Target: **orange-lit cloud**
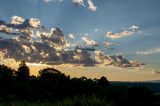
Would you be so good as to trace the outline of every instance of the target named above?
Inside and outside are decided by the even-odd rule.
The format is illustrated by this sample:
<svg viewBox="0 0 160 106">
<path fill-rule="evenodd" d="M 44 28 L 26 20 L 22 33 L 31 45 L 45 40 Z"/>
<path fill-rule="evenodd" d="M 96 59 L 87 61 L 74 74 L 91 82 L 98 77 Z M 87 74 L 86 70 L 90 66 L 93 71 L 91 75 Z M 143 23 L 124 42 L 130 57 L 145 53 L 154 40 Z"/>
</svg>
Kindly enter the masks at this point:
<svg viewBox="0 0 160 106">
<path fill-rule="evenodd" d="M 85 37 L 80 38 L 87 44 L 85 45 L 98 46 L 100 44 L 92 39 Z"/>
<path fill-rule="evenodd" d="M 138 26 L 132 25 L 131 27 L 127 28 L 128 29 L 121 32 L 117 33 L 110 32 L 112 31 L 107 32 L 106 36 L 109 38 L 114 39 L 121 38 L 122 37 L 131 36 L 135 34 L 135 32 L 136 34 L 139 28 Z"/>
</svg>

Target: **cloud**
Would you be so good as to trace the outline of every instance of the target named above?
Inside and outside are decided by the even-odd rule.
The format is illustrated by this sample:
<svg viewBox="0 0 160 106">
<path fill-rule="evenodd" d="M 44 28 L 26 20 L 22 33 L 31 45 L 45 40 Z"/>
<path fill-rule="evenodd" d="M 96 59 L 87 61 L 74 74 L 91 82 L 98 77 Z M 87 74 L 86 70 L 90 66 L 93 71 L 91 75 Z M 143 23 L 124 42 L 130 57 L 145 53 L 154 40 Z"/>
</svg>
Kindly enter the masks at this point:
<svg viewBox="0 0 160 106">
<path fill-rule="evenodd" d="M 114 33 L 110 31 L 109 32 L 108 31 L 106 35 L 109 39 L 110 38 L 114 39 L 122 37 L 121 33 Z"/>
<path fill-rule="evenodd" d="M 138 32 L 139 27 L 134 25 L 130 26 L 132 27 L 126 28 L 129 30 L 125 30 L 119 33 L 114 33 L 110 31 L 109 32 L 108 31 L 106 35 L 108 38 L 115 39 L 127 36 L 131 36 L 135 34 L 135 33 L 139 33 Z"/>
<path fill-rule="evenodd" d="M 111 65 L 123 68 L 132 67 L 139 67 L 144 65 L 145 64 L 135 61 L 130 61 L 127 59 L 122 55 L 117 55 L 109 56 L 108 54 L 108 56 L 103 53 L 103 52 L 96 50 L 95 53 L 95 61 L 99 64 L 97 65 L 104 66 Z"/>
<path fill-rule="evenodd" d="M 90 48 L 83 48 L 83 47 L 72 49 L 67 49 L 68 43 L 65 38 L 65 36 L 60 28 L 52 28 L 51 30 L 47 30 L 43 27 L 38 27 L 42 25 L 40 25 L 40 20 L 38 19 L 24 19 L 24 21 L 18 21 L 23 19 L 22 17 L 20 18 L 17 16 L 14 21 L 15 21 L 13 24 L 9 23 L 8 24 L 4 24 L 4 23 L 0 24 L 0 33 L 6 34 L 6 33 L 11 35 L 9 36 L 14 36 L 14 30 L 16 30 L 16 36 L 12 37 L 8 39 L 1 37 L 0 40 L 0 55 L 1 55 L 0 59 L 5 59 L 9 58 L 14 59 L 17 61 L 23 60 L 30 63 L 36 63 L 47 64 L 56 65 L 67 64 L 85 66 L 100 66 L 111 65 L 119 67 L 136 67 L 141 65 L 141 64 L 137 62 L 133 62 L 128 60 L 121 55 L 117 56 L 115 55 L 111 56 L 107 56 L 102 52 L 100 51 L 90 50 Z M 87 45 L 96 46 L 100 44 L 92 39 L 86 37 L 82 37 L 82 41 L 83 39 Z M 73 39 L 74 36 L 70 34 L 70 35 Z M 7 28 L 11 28 L 11 31 L 7 31 L 10 30 Z M 28 25 L 26 26 L 24 28 L 24 25 Z M 2 56 L 1 54 L 3 54 L 3 58 Z M 71 43 L 70 46 L 72 45 Z"/>
<path fill-rule="evenodd" d="M 88 4 L 88 9 L 94 12 L 98 9 L 97 8 L 92 1 L 93 0 L 71 0 L 73 4 L 75 4 L 77 6 L 81 6 L 85 7 L 85 3 L 86 1 L 87 3 L 86 4 Z M 65 0 L 42 0 L 47 4 L 51 2 L 57 2 L 55 1 L 59 2 L 63 2 Z M 33 1 L 37 2 L 40 0 L 29 0 L 32 2 Z"/>
<path fill-rule="evenodd" d="M 134 34 L 136 32 L 130 31 L 124 31 L 120 34 L 123 36 L 130 36 Z"/>
<path fill-rule="evenodd" d="M 95 12 L 97 9 L 97 8 L 93 3 L 91 0 L 87 0 L 89 6 L 88 9 Z"/>
<path fill-rule="evenodd" d="M 72 0 L 73 3 L 77 5 L 80 5 L 85 7 L 85 2 L 83 1 L 87 1 L 88 5 L 88 9 L 94 12 L 98 9 L 97 8 L 92 1 L 93 0 Z"/>
<path fill-rule="evenodd" d="M 37 28 L 41 26 L 41 23 L 39 19 L 34 18 L 30 18 L 29 20 L 29 24 L 33 27 Z"/>
<path fill-rule="evenodd" d="M 136 54 L 141 55 L 149 55 L 156 54 L 160 54 L 160 47 L 158 47 L 145 51 L 137 51 Z"/>
<path fill-rule="evenodd" d="M 15 16 L 11 17 L 12 21 L 11 19 L 11 24 L 19 25 L 23 23 L 23 22 L 26 20 L 21 17 L 18 16 Z"/>
<path fill-rule="evenodd" d="M 74 0 L 72 1 L 75 5 L 79 5 L 86 6 L 84 4 L 84 0 Z"/>
<path fill-rule="evenodd" d="M 12 16 L 11 18 L 11 22 L 6 24 L 5 22 L 1 22 L 1 25 L 4 25 L 8 28 L 14 28 L 19 29 L 23 29 L 29 27 L 27 28 L 32 27 L 37 28 L 41 27 L 41 21 L 39 19 L 33 18 L 25 19 L 19 16 Z"/>
<path fill-rule="evenodd" d="M 103 52 L 96 50 L 95 53 L 95 60 L 97 63 L 103 65 L 101 64 L 106 65 L 111 65 L 112 63 L 112 58 L 110 56 L 106 56 Z"/>
<path fill-rule="evenodd" d="M 113 39 L 119 38 L 127 36 L 130 36 L 134 34 L 134 32 L 132 31 L 124 31 L 120 33 L 114 33 L 110 31 L 106 33 L 108 34 L 106 36 Z"/>
<path fill-rule="evenodd" d="M 72 34 L 68 34 L 69 37 L 73 39 L 77 38 Z"/>
<path fill-rule="evenodd" d="M 130 36 L 134 34 L 134 32 L 132 31 L 125 31 L 118 33 L 114 33 L 110 31 L 108 32 L 107 32 L 106 36 L 109 38 L 115 39 L 127 36 Z"/>
<path fill-rule="evenodd" d="M 107 42 L 103 42 L 103 43 L 106 48 L 110 48 L 112 46 L 118 45 L 115 43 Z"/>
<path fill-rule="evenodd" d="M 7 28 L 7 26 L 5 25 L 0 25 L 0 32 L 5 33 L 11 33 L 12 32 L 12 28 Z"/>
<path fill-rule="evenodd" d="M 92 39 L 85 37 L 80 38 L 87 44 L 85 45 L 98 46 L 99 46 L 99 43 L 95 41 Z"/>
<path fill-rule="evenodd" d="M 135 25 L 133 25 L 127 29 L 130 29 L 134 31 L 138 29 L 139 29 L 139 27 Z"/>
<path fill-rule="evenodd" d="M 114 55 L 109 57 L 113 58 L 112 59 L 112 61 L 115 66 L 124 68 L 131 67 L 140 67 L 146 64 L 136 61 L 130 61 L 127 59 L 122 55 Z"/>
</svg>

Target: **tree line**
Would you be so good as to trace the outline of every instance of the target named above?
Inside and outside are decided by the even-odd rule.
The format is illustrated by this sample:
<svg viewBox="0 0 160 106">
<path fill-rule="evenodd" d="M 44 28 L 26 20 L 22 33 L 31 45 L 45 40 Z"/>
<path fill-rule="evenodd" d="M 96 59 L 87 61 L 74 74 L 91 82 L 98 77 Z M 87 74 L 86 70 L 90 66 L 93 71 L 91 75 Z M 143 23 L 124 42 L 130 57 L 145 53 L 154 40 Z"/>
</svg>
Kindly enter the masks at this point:
<svg viewBox="0 0 160 106">
<path fill-rule="evenodd" d="M 42 102 L 54 102 L 70 98 L 71 99 L 76 97 L 77 96 L 82 96 L 89 97 L 92 95 L 99 98 L 99 99 L 107 101 L 112 101 L 115 105 L 116 106 L 122 106 L 120 105 L 127 106 L 139 106 L 144 105 L 149 106 L 158 106 L 158 102 L 159 100 L 157 96 L 155 96 L 151 90 L 143 86 L 141 87 L 135 87 L 115 86 L 111 86 L 110 82 L 108 81 L 106 77 L 102 76 L 101 78 L 97 79 L 92 79 L 84 77 L 78 78 L 71 78 L 58 70 L 53 68 L 47 68 L 40 70 L 38 76 L 36 76 L 30 75 L 30 70 L 28 66 L 26 65 L 25 61 L 21 61 L 17 70 L 15 70 L 9 67 L 4 65 L 0 65 L 0 102 L 5 101 L 15 101 Z"/>
</svg>

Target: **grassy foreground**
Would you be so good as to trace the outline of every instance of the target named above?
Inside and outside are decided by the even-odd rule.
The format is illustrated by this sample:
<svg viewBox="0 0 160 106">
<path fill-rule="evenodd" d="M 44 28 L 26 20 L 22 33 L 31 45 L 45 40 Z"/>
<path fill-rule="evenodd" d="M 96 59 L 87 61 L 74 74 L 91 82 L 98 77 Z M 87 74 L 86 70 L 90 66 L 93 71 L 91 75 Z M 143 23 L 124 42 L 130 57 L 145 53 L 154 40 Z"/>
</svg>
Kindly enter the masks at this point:
<svg viewBox="0 0 160 106">
<path fill-rule="evenodd" d="M 108 101 L 98 98 L 94 95 L 88 97 L 84 96 L 74 97 L 73 99 L 69 98 L 61 101 L 55 102 L 51 103 L 53 102 L 49 102 L 43 103 L 45 102 L 41 103 L 43 102 L 28 102 L 22 101 L 12 102 L 14 101 L 10 102 L 0 102 L 0 106 L 115 106 L 113 102 L 112 101 Z"/>
</svg>

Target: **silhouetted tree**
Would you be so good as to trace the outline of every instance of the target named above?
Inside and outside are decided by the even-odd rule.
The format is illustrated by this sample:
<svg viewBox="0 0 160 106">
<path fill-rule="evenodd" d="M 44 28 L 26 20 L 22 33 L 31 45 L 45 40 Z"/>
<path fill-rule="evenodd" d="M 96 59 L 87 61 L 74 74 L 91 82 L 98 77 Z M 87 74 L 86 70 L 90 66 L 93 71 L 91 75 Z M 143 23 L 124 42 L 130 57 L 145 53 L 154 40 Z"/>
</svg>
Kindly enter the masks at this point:
<svg viewBox="0 0 160 106">
<path fill-rule="evenodd" d="M 0 99 L 3 98 L 4 100 L 8 99 L 10 94 L 12 91 L 12 87 L 14 86 L 13 81 L 14 70 L 4 65 L 0 65 Z"/>
<path fill-rule="evenodd" d="M 39 71 L 39 77 L 42 79 L 46 79 L 44 80 L 50 79 L 48 80 L 54 79 L 54 80 L 59 77 L 64 76 L 66 76 L 64 74 L 57 70 L 53 68 L 45 68 L 47 69 L 43 69 Z"/>
<path fill-rule="evenodd" d="M 98 84 L 103 87 L 110 87 L 110 84 L 106 77 L 102 76 L 98 81 Z"/>
<path fill-rule="evenodd" d="M 28 80 L 30 75 L 30 70 L 28 66 L 26 65 L 25 61 L 21 61 L 19 65 L 19 67 L 16 73 L 18 79 L 23 80 Z"/>
<path fill-rule="evenodd" d="M 3 81 L 7 81 L 12 79 L 13 78 L 14 70 L 4 65 L 0 65 L 0 80 Z"/>
</svg>

